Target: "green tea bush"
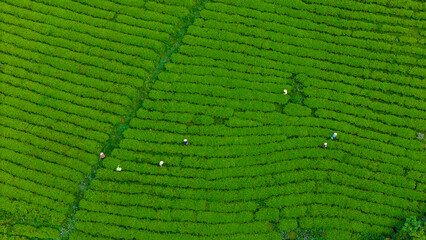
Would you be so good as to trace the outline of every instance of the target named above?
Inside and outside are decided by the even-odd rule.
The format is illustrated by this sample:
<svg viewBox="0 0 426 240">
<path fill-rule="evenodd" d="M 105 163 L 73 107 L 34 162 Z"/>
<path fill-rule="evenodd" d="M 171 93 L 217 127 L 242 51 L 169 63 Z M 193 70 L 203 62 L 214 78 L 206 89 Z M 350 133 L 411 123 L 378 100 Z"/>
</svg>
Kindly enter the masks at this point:
<svg viewBox="0 0 426 240">
<path fill-rule="evenodd" d="M 292 103 L 290 103 L 286 105 L 283 112 L 291 116 L 310 116 L 311 114 L 311 109 L 307 107 L 298 104 Z"/>
</svg>

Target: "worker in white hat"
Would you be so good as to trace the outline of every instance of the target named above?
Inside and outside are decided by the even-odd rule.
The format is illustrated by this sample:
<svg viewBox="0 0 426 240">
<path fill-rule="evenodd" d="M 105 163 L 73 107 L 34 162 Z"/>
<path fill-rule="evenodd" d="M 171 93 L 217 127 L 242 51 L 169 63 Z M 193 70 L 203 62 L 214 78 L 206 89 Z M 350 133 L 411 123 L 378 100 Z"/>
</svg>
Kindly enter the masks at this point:
<svg viewBox="0 0 426 240">
<path fill-rule="evenodd" d="M 183 141 L 183 145 L 188 145 L 187 139 L 184 139 Z"/>
<path fill-rule="evenodd" d="M 105 158 L 105 155 L 102 151 L 100 154 L 100 158 L 103 159 Z"/>
<path fill-rule="evenodd" d="M 337 135 L 337 133 L 334 133 L 331 138 L 331 140 L 335 140 L 335 139 Z"/>
<path fill-rule="evenodd" d="M 287 89 L 284 89 L 283 91 L 284 95 L 287 95 Z"/>
<path fill-rule="evenodd" d="M 322 147 L 322 148 L 326 148 L 327 147 L 327 143 L 324 143 Z"/>
<path fill-rule="evenodd" d="M 114 169 L 116 170 L 114 171 L 121 172 L 122 168 L 118 165 L 116 169 Z"/>
<path fill-rule="evenodd" d="M 159 165 L 161 168 L 164 162 L 162 161 L 160 161 Z"/>
</svg>

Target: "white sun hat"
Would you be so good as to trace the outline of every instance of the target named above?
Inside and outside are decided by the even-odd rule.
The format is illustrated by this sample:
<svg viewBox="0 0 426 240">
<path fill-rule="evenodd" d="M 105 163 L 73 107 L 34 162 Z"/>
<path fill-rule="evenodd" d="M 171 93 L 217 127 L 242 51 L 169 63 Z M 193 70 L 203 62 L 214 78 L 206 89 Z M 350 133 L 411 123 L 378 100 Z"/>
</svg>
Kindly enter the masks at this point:
<svg viewBox="0 0 426 240">
<path fill-rule="evenodd" d="M 162 161 L 160 161 L 159 166 L 162 166 L 164 162 Z"/>
</svg>

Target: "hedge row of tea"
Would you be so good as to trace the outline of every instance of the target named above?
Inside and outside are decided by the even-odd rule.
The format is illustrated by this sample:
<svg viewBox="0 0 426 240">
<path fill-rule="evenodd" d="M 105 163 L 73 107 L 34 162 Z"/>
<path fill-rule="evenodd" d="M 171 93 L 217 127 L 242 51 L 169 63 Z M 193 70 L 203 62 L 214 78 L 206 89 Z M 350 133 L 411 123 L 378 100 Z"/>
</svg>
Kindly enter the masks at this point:
<svg viewBox="0 0 426 240">
<path fill-rule="evenodd" d="M 71 239 L 280 239 L 280 231 L 290 231 L 296 228 L 326 228 L 327 239 L 359 239 L 362 232 L 377 234 L 390 234 L 395 226 L 407 217 L 425 213 L 426 188 L 424 144 L 416 139 L 416 132 L 425 132 L 426 106 L 424 43 L 422 28 L 426 17 L 423 12 L 424 5 L 411 0 L 405 5 L 391 5 L 386 1 L 300 1 L 252 0 L 248 1 L 216 0 L 207 2 L 199 17 L 188 29 L 180 46 L 154 84 L 149 95 L 130 123 L 119 145 L 106 160 L 79 206 L 75 229 L 71 235 Z M 329 140 L 333 132 L 339 132 L 336 142 Z M 118 164 L 123 172 L 112 171 Z M 327 149 L 320 148 L 325 141 L 329 143 Z M 290 95 L 283 95 L 283 89 L 288 89 Z M 183 139 L 188 139 L 188 145 L 182 145 Z"/>
<path fill-rule="evenodd" d="M 188 15 L 193 3 L 189 1 L 126 1 L 121 3 L 114 1 L 29 0 L 11 1 L 0 1 L 0 62 L 0 220 L 0 239 L 57 238 L 75 199 L 75 195 L 84 179 L 98 161 L 98 155 L 115 129 L 129 113 L 139 97 L 139 90 L 144 84 L 145 79 L 153 72 L 162 54 L 171 42 L 182 17 Z"/>
</svg>

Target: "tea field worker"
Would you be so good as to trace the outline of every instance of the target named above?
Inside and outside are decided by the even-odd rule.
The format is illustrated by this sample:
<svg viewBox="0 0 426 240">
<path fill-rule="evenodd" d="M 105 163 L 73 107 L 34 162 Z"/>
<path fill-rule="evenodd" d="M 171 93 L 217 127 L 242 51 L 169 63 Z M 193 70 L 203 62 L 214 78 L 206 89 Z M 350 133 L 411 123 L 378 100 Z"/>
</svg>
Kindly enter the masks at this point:
<svg viewBox="0 0 426 240">
<path fill-rule="evenodd" d="M 331 138 L 331 140 L 335 140 L 335 139 L 337 135 L 337 133 L 334 133 Z"/>
<path fill-rule="evenodd" d="M 105 155 L 102 151 L 100 154 L 100 158 L 103 159 L 105 158 Z"/>
<path fill-rule="evenodd" d="M 327 147 L 327 143 L 324 143 L 322 147 L 322 148 L 326 148 Z"/>
<path fill-rule="evenodd" d="M 159 165 L 161 168 L 164 162 L 162 161 L 160 161 Z"/>
<path fill-rule="evenodd" d="M 188 145 L 187 139 L 184 139 L 183 141 L 183 145 Z"/>
<path fill-rule="evenodd" d="M 114 169 L 116 170 L 114 171 L 121 172 L 122 168 L 118 165 L 116 169 Z"/>
<path fill-rule="evenodd" d="M 287 89 L 284 89 L 283 91 L 284 95 L 287 95 Z"/>
</svg>

